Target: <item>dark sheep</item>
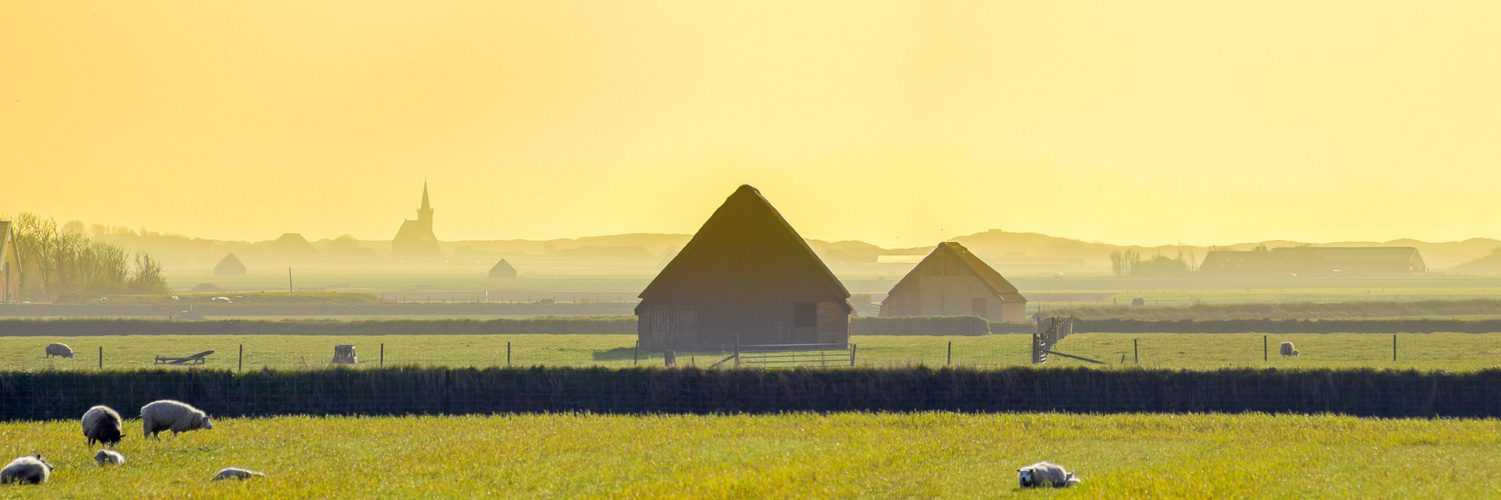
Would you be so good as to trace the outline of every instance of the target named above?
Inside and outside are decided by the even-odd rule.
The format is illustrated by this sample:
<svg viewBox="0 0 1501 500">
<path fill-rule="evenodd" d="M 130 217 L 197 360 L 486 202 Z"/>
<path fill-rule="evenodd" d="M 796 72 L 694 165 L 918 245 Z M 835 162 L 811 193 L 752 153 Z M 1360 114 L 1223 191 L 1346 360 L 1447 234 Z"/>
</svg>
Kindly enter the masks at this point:
<svg viewBox="0 0 1501 500">
<path fill-rule="evenodd" d="M 41 484 L 48 481 L 53 467 L 43 459 L 41 454 L 19 457 L 0 470 L 0 484 Z"/>
<path fill-rule="evenodd" d="M 81 419 L 81 425 L 83 433 L 88 440 L 88 444 L 91 448 L 96 442 L 102 443 L 105 447 L 112 447 L 119 443 L 123 436 L 123 421 L 120 415 L 114 410 L 106 406 L 101 405 L 90 408 Z"/>
</svg>

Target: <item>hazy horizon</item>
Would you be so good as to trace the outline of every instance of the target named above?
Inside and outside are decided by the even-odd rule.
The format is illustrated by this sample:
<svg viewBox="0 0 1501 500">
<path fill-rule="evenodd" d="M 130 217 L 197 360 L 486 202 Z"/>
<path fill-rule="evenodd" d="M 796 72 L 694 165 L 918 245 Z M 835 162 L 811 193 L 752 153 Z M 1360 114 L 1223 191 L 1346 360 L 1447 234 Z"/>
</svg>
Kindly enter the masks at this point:
<svg viewBox="0 0 1501 500">
<path fill-rule="evenodd" d="M 889 248 L 912 247 L 996 228 L 1124 245 L 1220 245 L 1260 241 L 1452 241 L 1501 236 L 1501 220 L 1487 218 L 1501 173 L 1501 55 L 1500 4 L 1477 2 L 1402 4 L 1269 2 L 1235 5 L 1180 1 L 1154 4 L 840 2 L 655 2 L 623 4 L 269 2 L 249 4 L 7 3 L 0 10 L 0 126 L 0 165 L 14 189 L 0 201 L 0 215 L 21 212 L 221 240 L 263 241 L 291 231 L 316 240 L 348 233 L 365 240 L 389 240 L 417 207 L 424 178 L 430 182 L 436 234 L 443 241 L 549 239 L 628 233 L 691 234 L 740 183 L 756 186 L 804 237 L 829 241 L 860 240 Z"/>
<path fill-rule="evenodd" d="M 1060 238 L 1094 244 L 1101 244 L 1128 247 L 1145 247 L 1150 248 L 1180 246 L 1189 247 L 1206 247 L 1254 244 L 1278 241 L 1314 245 L 1367 242 L 1380 243 L 1401 240 L 1414 240 L 1429 244 L 1458 243 L 1476 239 L 1501 239 L 1496 237 L 1478 236 L 1452 240 L 1423 240 L 1415 238 L 1318 240 L 1296 240 L 1285 238 L 1272 238 L 1263 240 L 1202 243 L 1185 241 L 1151 244 L 1110 241 L 1031 231 L 1011 231 L 998 228 L 992 228 L 965 234 L 957 234 L 927 242 L 918 242 L 914 244 L 882 245 L 870 239 L 855 238 L 849 239 L 832 239 L 803 234 L 803 238 L 834 243 L 849 241 L 869 243 L 888 249 L 900 249 L 930 246 L 942 242 L 994 231 L 1001 231 L 1007 233 L 1036 234 L 1053 238 Z M 81 222 L 88 228 L 97 224 L 113 228 L 126 228 L 138 234 L 144 229 L 154 234 L 172 235 L 229 242 L 255 243 L 272 241 L 285 234 L 292 233 L 300 234 L 310 242 L 332 240 L 350 233 L 341 233 L 337 235 L 310 235 L 293 231 L 280 232 L 262 237 L 239 239 L 209 238 L 204 236 L 168 230 L 149 225 L 133 226 L 118 224 L 109 224 L 83 220 L 63 220 L 54 218 L 60 226 L 72 222 Z M 481 238 L 449 239 L 440 237 L 440 241 L 446 243 L 458 243 L 466 241 L 533 241 L 574 240 L 607 237 L 638 235 L 692 236 L 698 228 L 681 232 L 625 232 L 600 234 L 566 235 L 553 238 Z M 357 236 L 356 240 L 372 242 L 390 241 L 392 236 L 367 238 Z M 0 221 L 8 220 L 16 214 L 0 214 Z M 44 218 L 51 217 L 47 214 L 35 214 Z"/>
</svg>

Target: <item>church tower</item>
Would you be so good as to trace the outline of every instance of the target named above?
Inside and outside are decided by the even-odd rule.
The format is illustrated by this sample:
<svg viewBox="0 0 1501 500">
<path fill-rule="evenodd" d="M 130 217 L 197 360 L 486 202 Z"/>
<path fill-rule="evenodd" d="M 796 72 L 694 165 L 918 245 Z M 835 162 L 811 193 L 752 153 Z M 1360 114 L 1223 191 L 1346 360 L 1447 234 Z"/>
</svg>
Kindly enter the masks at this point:
<svg viewBox="0 0 1501 500">
<path fill-rule="evenodd" d="M 404 221 L 391 243 L 392 257 L 401 260 L 414 260 L 418 261 L 439 256 L 440 252 L 438 242 L 433 231 L 433 211 L 430 205 L 427 186 L 424 181 L 422 200 L 420 207 L 417 211 L 419 219 Z"/>
<path fill-rule="evenodd" d="M 434 211 L 430 208 L 427 184 L 425 181 L 424 184 L 421 205 L 417 211 L 419 223 L 425 227 L 429 233 L 432 231 L 433 223 L 432 216 Z"/>
</svg>

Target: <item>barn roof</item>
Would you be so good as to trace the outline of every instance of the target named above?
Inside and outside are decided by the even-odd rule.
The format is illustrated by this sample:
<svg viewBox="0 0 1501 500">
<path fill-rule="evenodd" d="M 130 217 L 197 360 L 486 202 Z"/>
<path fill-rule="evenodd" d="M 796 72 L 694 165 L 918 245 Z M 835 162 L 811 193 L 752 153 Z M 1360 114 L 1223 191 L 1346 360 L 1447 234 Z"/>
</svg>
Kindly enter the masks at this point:
<svg viewBox="0 0 1501 500">
<path fill-rule="evenodd" d="M 909 288 L 913 291 L 918 290 L 917 277 L 923 274 L 921 270 L 926 266 L 936 266 L 945 260 L 958 263 L 962 269 L 978 278 L 989 290 L 999 296 L 1006 302 L 1026 302 L 1025 297 L 1020 294 L 1018 289 L 990 266 L 984 262 L 958 242 L 942 242 L 910 272 L 892 288 L 892 293 Z"/>
<path fill-rule="evenodd" d="M 806 301 L 844 301 L 851 295 L 801 237 L 756 189 L 744 184 L 725 200 L 677 255 L 639 295 L 644 301 L 655 300 L 698 302 L 708 299 L 722 300 L 725 295 L 743 296 L 777 293 L 795 295 Z"/>
<path fill-rule="evenodd" d="M 14 252 L 18 266 L 21 267 L 19 248 L 16 248 L 14 241 L 14 233 L 13 224 L 9 221 L 0 221 L 0 261 L 3 261 L 6 253 Z M 19 273 L 22 269 L 17 269 L 13 271 Z"/>
<path fill-rule="evenodd" d="M 232 272 L 243 273 L 246 271 L 246 267 L 232 252 L 225 256 L 214 268 L 215 273 L 224 272 Z"/>
<path fill-rule="evenodd" d="M 505 259 L 501 259 L 490 269 L 489 273 L 493 275 L 498 272 L 503 273 L 516 274 L 517 270 Z"/>
</svg>

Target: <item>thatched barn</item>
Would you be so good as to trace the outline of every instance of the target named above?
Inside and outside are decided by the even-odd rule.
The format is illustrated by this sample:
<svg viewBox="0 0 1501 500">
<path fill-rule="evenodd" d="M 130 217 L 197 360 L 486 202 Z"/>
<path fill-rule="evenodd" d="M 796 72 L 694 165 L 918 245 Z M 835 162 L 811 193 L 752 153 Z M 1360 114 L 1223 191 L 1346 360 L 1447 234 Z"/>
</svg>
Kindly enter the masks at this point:
<svg viewBox="0 0 1501 500">
<path fill-rule="evenodd" d="M 215 266 L 213 270 L 213 274 L 218 275 L 242 275 L 246 274 L 247 270 L 246 266 L 231 252 Z"/>
<path fill-rule="evenodd" d="M 488 278 L 512 279 L 517 277 L 518 273 L 516 269 L 504 259 L 501 259 L 488 271 Z"/>
<path fill-rule="evenodd" d="M 1013 285 L 995 270 L 957 242 L 946 242 L 939 245 L 891 289 L 881 306 L 880 316 L 940 316 L 973 315 L 995 322 L 1026 322 L 1026 300 Z"/>
<path fill-rule="evenodd" d="M 850 294 L 799 235 L 754 187 L 742 185 L 718 208 L 679 253 L 640 294 L 641 301 L 637 308 L 639 342 L 646 349 L 727 348 L 738 342 L 743 345 L 767 344 L 848 343 Z"/>
<path fill-rule="evenodd" d="M 20 302 L 20 284 L 22 280 L 22 270 L 19 248 L 15 241 L 14 229 L 9 221 L 0 221 L 0 303 Z"/>
</svg>

